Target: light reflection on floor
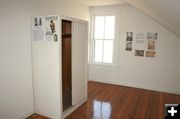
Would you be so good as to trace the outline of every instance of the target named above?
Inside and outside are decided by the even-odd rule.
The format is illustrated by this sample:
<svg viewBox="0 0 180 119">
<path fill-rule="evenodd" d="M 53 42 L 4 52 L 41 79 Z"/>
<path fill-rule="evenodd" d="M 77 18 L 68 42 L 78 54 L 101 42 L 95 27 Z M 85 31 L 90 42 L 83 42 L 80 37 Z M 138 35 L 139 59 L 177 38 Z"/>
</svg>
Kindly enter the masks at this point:
<svg viewBox="0 0 180 119">
<path fill-rule="evenodd" d="M 96 100 L 94 100 L 93 103 L 93 119 L 109 119 L 111 114 L 111 106 L 110 102 L 104 102 Z"/>
</svg>

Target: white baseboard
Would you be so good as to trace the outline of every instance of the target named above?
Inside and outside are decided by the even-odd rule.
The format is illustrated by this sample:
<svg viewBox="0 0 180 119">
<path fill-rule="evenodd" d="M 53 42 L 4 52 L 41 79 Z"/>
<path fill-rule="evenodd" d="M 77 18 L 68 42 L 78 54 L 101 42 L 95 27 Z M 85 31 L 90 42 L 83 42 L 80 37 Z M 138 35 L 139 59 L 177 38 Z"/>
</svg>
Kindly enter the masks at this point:
<svg viewBox="0 0 180 119">
<path fill-rule="evenodd" d="M 24 119 L 30 116 L 35 113 L 34 110 L 30 110 L 32 111 L 24 112 L 24 113 L 20 115 L 16 118 L 14 119 Z"/>
<path fill-rule="evenodd" d="M 84 99 L 79 102 L 79 103 L 74 106 L 70 107 L 69 109 L 64 112 L 63 113 L 63 119 L 67 117 L 69 115 L 79 107 L 88 100 L 86 99 L 88 98 L 84 98 Z"/>
<path fill-rule="evenodd" d="M 137 88 L 150 90 L 155 91 L 163 92 L 167 93 L 178 94 L 179 95 L 180 94 L 180 90 L 173 89 L 169 89 L 160 87 L 156 87 L 149 85 L 145 85 L 136 83 L 128 82 L 120 82 L 116 83 L 108 81 L 100 81 L 95 79 L 92 79 L 88 81 L 94 81 L 98 82 L 111 84 L 118 85 L 126 86 L 131 87 Z"/>
</svg>

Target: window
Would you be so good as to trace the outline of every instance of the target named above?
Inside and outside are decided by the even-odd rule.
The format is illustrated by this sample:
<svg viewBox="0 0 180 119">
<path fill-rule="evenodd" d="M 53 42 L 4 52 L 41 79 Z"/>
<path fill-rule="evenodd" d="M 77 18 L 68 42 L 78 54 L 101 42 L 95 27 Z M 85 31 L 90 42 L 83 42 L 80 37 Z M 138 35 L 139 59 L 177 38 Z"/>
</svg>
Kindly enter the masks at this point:
<svg viewBox="0 0 180 119">
<path fill-rule="evenodd" d="M 93 41 L 93 60 L 95 63 L 108 64 L 112 64 L 113 62 L 113 47 L 115 36 L 115 16 L 96 16 L 95 15 L 94 20 Z"/>
</svg>

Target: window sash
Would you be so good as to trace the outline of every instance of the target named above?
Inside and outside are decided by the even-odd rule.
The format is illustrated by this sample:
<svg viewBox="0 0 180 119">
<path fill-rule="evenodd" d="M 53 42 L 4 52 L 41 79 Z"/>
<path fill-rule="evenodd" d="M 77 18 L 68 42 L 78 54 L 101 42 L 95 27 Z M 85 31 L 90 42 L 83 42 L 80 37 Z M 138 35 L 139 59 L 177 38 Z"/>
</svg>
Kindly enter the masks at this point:
<svg viewBox="0 0 180 119">
<path fill-rule="evenodd" d="M 106 64 L 113 64 L 113 58 L 114 44 L 113 40 L 108 40 L 104 39 L 106 40 L 102 39 L 100 40 L 92 40 L 94 41 L 93 44 L 94 47 L 93 50 L 94 48 L 93 53 L 93 61 L 97 63 Z M 105 51 L 108 49 L 105 49 L 105 45 L 108 45 L 104 43 L 107 41 L 111 41 L 112 43 L 110 48 L 112 49 L 107 50 L 109 51 L 110 50 L 111 52 L 110 56 L 111 54 L 111 62 L 107 62 L 107 61 L 105 57 Z M 102 53 L 99 53 L 95 51 L 98 49 L 96 47 L 97 43 L 96 45 L 97 42 L 95 41 L 101 41 L 101 46 L 100 50 L 101 48 L 100 52 Z M 97 53 L 100 55 L 101 55 L 101 61 L 99 61 L 95 58 L 97 58 L 96 54 L 97 56 Z"/>
<path fill-rule="evenodd" d="M 115 33 L 115 26 L 116 28 L 115 23 L 116 22 L 115 19 L 116 19 L 114 15 L 109 15 L 105 16 L 101 16 L 100 17 L 104 17 L 104 18 L 103 22 L 104 20 L 103 33 L 103 37 L 101 38 L 96 38 L 95 35 L 95 31 L 96 33 L 95 29 L 96 25 L 95 27 L 96 23 L 95 22 L 96 17 L 99 17 L 99 16 L 94 16 L 94 20 L 92 21 L 94 21 L 93 26 L 94 30 L 93 28 L 93 62 L 99 64 L 113 64 L 114 60 L 114 47 Z M 106 19 L 104 19 L 108 16 L 113 16 L 114 18 L 114 28 L 113 32 L 114 31 L 112 36 L 114 37 L 112 38 L 105 38 L 106 35 L 105 34 L 106 30 L 105 32 L 106 28 Z M 112 61 L 110 63 L 106 62 L 105 63 L 104 50 L 105 44 L 104 42 L 107 41 L 112 41 L 112 53 L 109 55 L 112 55 L 111 58 Z M 101 61 L 97 61 L 96 56 L 97 55 L 96 52 L 96 41 L 102 41 L 102 46 L 101 53 L 102 51 L 101 56 L 102 54 L 101 58 Z"/>
</svg>

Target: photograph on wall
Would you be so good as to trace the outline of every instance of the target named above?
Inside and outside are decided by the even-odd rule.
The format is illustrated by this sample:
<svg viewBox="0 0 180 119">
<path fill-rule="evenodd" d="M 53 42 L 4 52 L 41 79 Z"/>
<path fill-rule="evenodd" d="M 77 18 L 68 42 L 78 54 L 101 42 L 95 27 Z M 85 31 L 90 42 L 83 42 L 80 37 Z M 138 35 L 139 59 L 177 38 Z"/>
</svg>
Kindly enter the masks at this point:
<svg viewBox="0 0 180 119">
<path fill-rule="evenodd" d="M 152 39 L 156 40 L 157 38 L 157 33 L 152 32 L 148 32 L 147 35 L 147 39 Z"/>
<path fill-rule="evenodd" d="M 135 56 L 139 56 L 144 57 L 144 50 L 135 50 Z"/>
<path fill-rule="evenodd" d="M 156 51 L 146 51 L 146 57 L 155 57 L 156 55 Z"/>
<path fill-rule="evenodd" d="M 58 37 L 58 34 L 59 30 L 58 32 L 59 27 L 58 29 L 59 25 L 59 17 L 57 16 L 48 16 L 46 17 L 45 18 L 45 28 L 46 34 L 45 32 L 46 37 L 46 41 L 57 41 Z"/>
<path fill-rule="evenodd" d="M 155 40 L 148 40 L 148 50 L 155 50 Z"/>
<path fill-rule="evenodd" d="M 126 44 L 126 51 L 132 51 L 132 41 L 127 41 Z"/>
<path fill-rule="evenodd" d="M 35 17 L 34 20 L 34 25 L 35 27 L 42 26 L 42 17 Z"/>
<path fill-rule="evenodd" d="M 133 41 L 133 32 L 126 32 L 126 41 Z"/>
<path fill-rule="evenodd" d="M 44 30 L 44 26 L 43 28 L 44 22 L 44 17 L 40 16 L 36 17 L 33 17 L 32 20 L 32 26 L 33 30 Z"/>
</svg>

